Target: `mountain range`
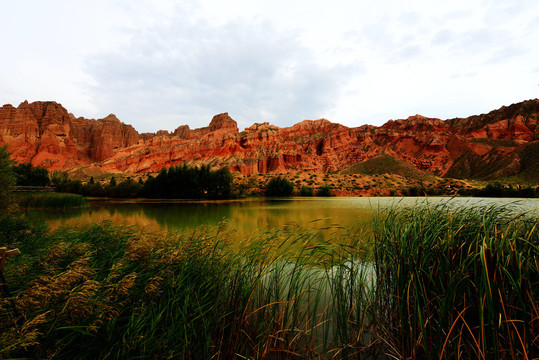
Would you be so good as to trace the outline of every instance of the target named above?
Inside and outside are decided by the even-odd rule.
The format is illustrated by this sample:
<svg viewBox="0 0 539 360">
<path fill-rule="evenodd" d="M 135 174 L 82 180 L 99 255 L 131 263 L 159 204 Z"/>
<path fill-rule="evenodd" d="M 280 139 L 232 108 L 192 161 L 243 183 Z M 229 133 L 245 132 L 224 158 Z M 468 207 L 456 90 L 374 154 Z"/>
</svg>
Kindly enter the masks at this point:
<svg viewBox="0 0 539 360">
<path fill-rule="evenodd" d="M 237 123 L 226 113 L 215 115 L 207 127 L 192 129 L 183 124 L 171 132 L 139 133 L 133 127 L 122 122 L 113 114 L 99 120 L 76 117 L 55 101 L 23 102 L 18 106 L 6 105 L 0 108 L 0 144 L 6 144 L 13 159 L 19 162 L 28 162 L 51 170 L 82 171 L 86 173 L 121 173 L 136 174 L 159 171 L 163 167 L 178 165 L 185 162 L 191 165 L 207 164 L 213 167 L 226 167 L 243 175 L 290 172 L 300 170 L 316 172 L 344 171 L 381 155 L 390 156 L 434 175 L 462 179 L 476 179 L 487 180 L 514 177 L 530 182 L 539 181 L 539 98 L 501 107 L 486 114 L 443 120 L 417 115 L 398 120 L 390 120 L 381 126 L 364 125 L 357 127 L 348 127 L 323 119 L 302 121 L 290 127 L 281 128 L 267 123 L 256 123 L 242 131 L 238 130 Z"/>
</svg>

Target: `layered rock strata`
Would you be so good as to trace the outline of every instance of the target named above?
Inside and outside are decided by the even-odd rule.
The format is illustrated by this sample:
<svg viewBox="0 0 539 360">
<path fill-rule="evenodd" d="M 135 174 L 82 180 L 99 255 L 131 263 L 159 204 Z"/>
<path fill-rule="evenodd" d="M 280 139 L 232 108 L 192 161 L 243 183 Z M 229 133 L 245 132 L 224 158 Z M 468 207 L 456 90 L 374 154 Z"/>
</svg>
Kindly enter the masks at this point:
<svg viewBox="0 0 539 360">
<path fill-rule="evenodd" d="M 93 164 L 104 171 L 134 173 L 151 172 L 186 162 L 192 165 L 206 164 L 216 167 L 226 166 L 245 175 L 274 172 L 285 172 L 298 170 L 317 171 L 338 171 L 383 153 L 391 155 L 430 173 L 441 176 L 466 177 L 474 174 L 473 166 L 483 166 L 488 176 L 505 176 L 518 173 L 521 166 L 518 154 L 520 149 L 539 140 L 539 100 L 530 100 L 499 109 L 486 114 L 459 119 L 442 120 L 418 115 L 399 120 L 391 120 L 380 127 L 367 125 L 351 128 L 324 119 L 303 121 L 290 127 L 281 128 L 265 123 L 258 123 L 240 132 L 235 121 L 226 113 L 215 115 L 207 128 L 191 129 L 186 125 L 179 126 L 171 134 L 167 131 L 140 134 L 132 127 L 121 122 L 112 114 L 100 120 L 77 119 L 56 102 L 23 102 L 17 108 L 7 104 L 0 109 L 0 143 L 6 144 L 17 161 L 29 162 L 52 169 L 70 170 Z M 501 167 L 491 174 L 487 171 L 490 165 Z"/>
</svg>

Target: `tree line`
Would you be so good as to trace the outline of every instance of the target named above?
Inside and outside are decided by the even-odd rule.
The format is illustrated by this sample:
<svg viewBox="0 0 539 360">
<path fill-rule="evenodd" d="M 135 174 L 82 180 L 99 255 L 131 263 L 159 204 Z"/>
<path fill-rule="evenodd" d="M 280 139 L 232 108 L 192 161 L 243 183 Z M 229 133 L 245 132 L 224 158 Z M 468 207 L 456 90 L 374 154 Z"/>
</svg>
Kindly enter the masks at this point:
<svg viewBox="0 0 539 360">
<path fill-rule="evenodd" d="M 136 181 L 129 177 L 118 182 L 113 176 L 105 185 L 91 177 L 89 181 L 84 183 L 80 180 L 70 179 L 66 172 L 58 171 L 49 172 L 46 168 L 34 166 L 30 163 L 24 164 L 15 164 L 5 146 L 0 146 L 0 204 L 1 208 L 7 208 L 12 200 L 11 191 L 15 185 L 20 186 L 42 186 L 53 185 L 57 192 L 73 193 L 87 196 L 102 197 L 134 198 L 138 197 L 155 198 L 213 199 L 225 199 L 233 197 L 232 188 L 233 177 L 228 168 L 213 170 L 208 166 L 190 167 L 185 164 L 178 166 L 162 169 L 156 177 L 149 176 L 144 182 L 141 177 Z"/>
<path fill-rule="evenodd" d="M 131 178 L 127 178 L 118 183 L 113 176 L 108 184 L 103 185 L 92 178 L 84 185 L 80 180 L 69 180 L 66 173 L 54 174 L 51 179 L 57 191 L 75 193 L 87 196 L 104 197 L 133 198 L 139 197 L 152 198 L 195 199 L 226 199 L 232 197 L 232 185 L 233 177 L 228 168 L 213 170 L 208 166 L 204 165 L 200 167 L 192 167 L 184 165 L 167 168 L 163 168 L 156 177 L 150 176 L 144 181 L 140 177 L 137 182 Z"/>
</svg>

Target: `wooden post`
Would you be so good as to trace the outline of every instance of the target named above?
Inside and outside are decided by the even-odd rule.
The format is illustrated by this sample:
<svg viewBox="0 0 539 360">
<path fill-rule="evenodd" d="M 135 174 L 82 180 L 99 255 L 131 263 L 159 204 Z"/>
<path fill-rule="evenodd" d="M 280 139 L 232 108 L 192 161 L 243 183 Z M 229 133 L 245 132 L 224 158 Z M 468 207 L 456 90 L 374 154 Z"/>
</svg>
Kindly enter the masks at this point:
<svg viewBox="0 0 539 360">
<path fill-rule="evenodd" d="M 7 250 L 7 247 L 0 247 L 0 282 L 1 296 L 9 298 L 11 306 L 11 311 L 9 311 L 10 317 L 15 320 L 15 323 L 20 326 L 21 322 L 20 314 L 16 307 L 15 303 L 4 276 L 5 266 L 5 262 L 6 258 L 16 255 L 20 254 L 20 251 L 17 249 Z"/>
<path fill-rule="evenodd" d="M 20 254 L 20 253 L 19 249 L 15 249 L 9 250 L 8 251 L 6 247 L 0 247 L 0 272 L 4 273 L 5 271 L 5 260 L 9 257 Z"/>
<path fill-rule="evenodd" d="M 0 271 L 3 275 L 5 268 L 5 263 L 7 248 L 5 247 L 0 247 Z"/>
</svg>

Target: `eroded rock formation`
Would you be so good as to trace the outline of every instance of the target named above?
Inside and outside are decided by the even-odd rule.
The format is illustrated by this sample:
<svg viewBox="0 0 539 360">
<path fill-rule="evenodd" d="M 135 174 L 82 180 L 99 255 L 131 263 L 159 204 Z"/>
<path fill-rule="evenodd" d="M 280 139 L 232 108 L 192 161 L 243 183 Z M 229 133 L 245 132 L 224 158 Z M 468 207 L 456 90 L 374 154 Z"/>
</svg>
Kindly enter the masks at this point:
<svg viewBox="0 0 539 360">
<path fill-rule="evenodd" d="M 206 164 L 217 167 L 226 166 L 245 175 L 261 173 L 302 170 L 315 171 L 337 171 L 385 152 L 420 169 L 440 176 L 473 177 L 505 176 L 518 173 L 522 167 L 520 155 L 521 149 L 539 140 L 539 100 L 530 100 L 499 109 L 486 114 L 460 119 L 442 120 L 418 115 L 399 120 L 391 120 L 380 127 L 367 125 L 351 128 L 325 120 L 306 120 L 289 127 L 281 128 L 265 123 L 258 123 L 240 132 L 235 121 L 226 113 L 215 115 L 207 128 L 191 129 L 186 125 L 179 126 L 174 132 L 162 131 L 140 134 L 132 127 L 121 122 L 112 114 L 103 119 L 95 120 L 76 118 L 60 105 L 53 102 L 22 103 L 16 108 L 7 104 L 0 109 L 0 143 L 6 144 L 17 161 L 30 161 L 34 164 L 52 169 L 71 169 L 92 164 L 106 171 L 134 173 L 157 171 L 166 166 L 178 165 L 185 162 L 195 165 Z"/>
<path fill-rule="evenodd" d="M 41 166 L 51 169 L 68 169 L 101 161 L 109 158 L 120 150 L 138 143 L 141 137 L 134 128 L 121 122 L 112 114 L 99 120 L 76 118 L 60 105 L 54 102 L 34 102 L 30 104 L 26 101 L 15 108 L 10 105 L 4 105 L 0 110 L 0 142 L 8 146 L 14 160 L 22 162 L 31 162 L 37 166 Z"/>
</svg>

